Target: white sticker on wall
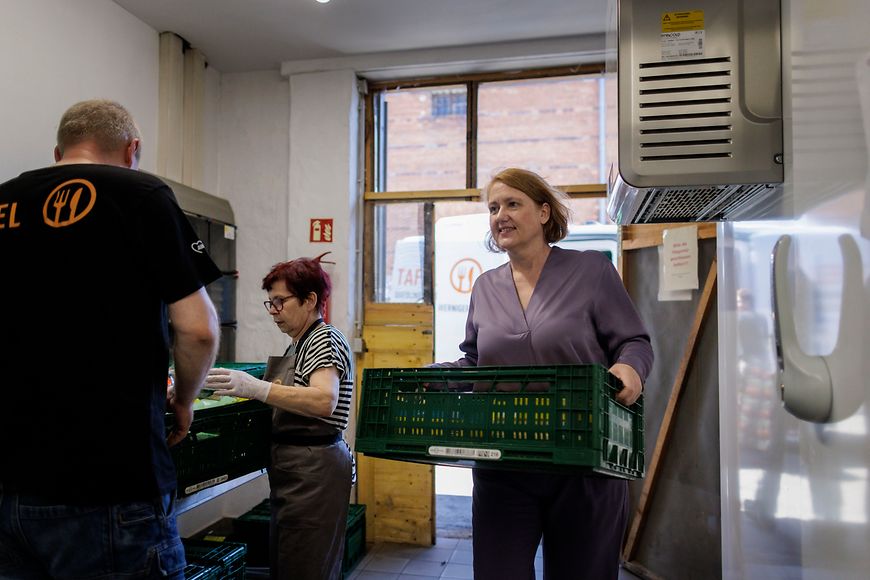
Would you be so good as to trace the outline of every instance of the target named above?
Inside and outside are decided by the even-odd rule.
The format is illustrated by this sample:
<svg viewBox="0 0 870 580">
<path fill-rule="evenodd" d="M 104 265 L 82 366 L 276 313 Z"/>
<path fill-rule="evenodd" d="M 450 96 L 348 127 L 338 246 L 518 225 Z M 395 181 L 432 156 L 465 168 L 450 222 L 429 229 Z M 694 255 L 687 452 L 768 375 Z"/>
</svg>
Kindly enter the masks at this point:
<svg viewBox="0 0 870 580">
<path fill-rule="evenodd" d="M 699 31 L 673 32 L 661 34 L 661 41 L 662 61 L 667 61 L 685 58 L 704 57 L 704 43 L 705 31 L 701 30 Z"/>
<path fill-rule="evenodd" d="M 661 49 L 662 61 L 669 61 L 678 59 L 703 57 L 705 52 L 704 10 L 691 10 L 690 11 L 670 12 L 662 14 L 661 21 Z"/>
</svg>

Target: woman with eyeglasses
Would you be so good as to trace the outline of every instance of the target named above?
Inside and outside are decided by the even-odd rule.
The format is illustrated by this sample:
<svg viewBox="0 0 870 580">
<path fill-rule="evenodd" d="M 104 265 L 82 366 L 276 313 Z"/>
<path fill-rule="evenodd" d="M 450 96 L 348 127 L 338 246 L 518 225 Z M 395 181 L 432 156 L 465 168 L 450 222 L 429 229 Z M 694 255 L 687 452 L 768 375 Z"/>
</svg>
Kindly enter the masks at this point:
<svg viewBox="0 0 870 580">
<path fill-rule="evenodd" d="M 270 357 L 263 381 L 236 369 L 210 369 L 204 388 L 215 389 L 215 394 L 257 399 L 273 407 L 271 463 L 268 472 L 271 492 L 270 561 L 272 578 L 286 578 L 320 580 L 341 578 L 347 514 L 353 475 L 352 457 L 342 435 L 348 424 L 354 374 L 351 350 L 345 335 L 322 320 L 323 304 L 330 294 L 331 282 L 319 258 L 300 258 L 275 265 L 263 280 L 262 288 L 269 293 L 264 305 L 279 329 L 293 339 L 282 357 Z"/>
</svg>

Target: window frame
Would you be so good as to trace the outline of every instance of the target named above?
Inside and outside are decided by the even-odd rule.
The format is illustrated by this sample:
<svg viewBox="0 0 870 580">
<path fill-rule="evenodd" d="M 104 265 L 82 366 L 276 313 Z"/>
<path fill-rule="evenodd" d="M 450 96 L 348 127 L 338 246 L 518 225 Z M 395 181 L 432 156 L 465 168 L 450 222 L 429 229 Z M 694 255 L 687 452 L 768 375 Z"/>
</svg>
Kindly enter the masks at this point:
<svg viewBox="0 0 870 580">
<path fill-rule="evenodd" d="M 375 247 L 376 207 L 385 203 L 423 203 L 426 219 L 424 225 L 423 304 L 433 304 L 434 238 L 434 203 L 441 201 L 481 201 L 481 191 L 477 183 L 477 159 L 478 89 L 481 84 L 514 80 L 529 80 L 554 77 L 603 75 L 606 69 L 603 62 L 584 65 L 502 72 L 415 78 L 398 80 L 368 81 L 364 102 L 364 196 L 363 285 L 364 303 L 375 302 Z M 378 183 L 377 150 L 385 145 L 378 137 L 386 129 L 376 126 L 376 96 L 390 90 L 417 88 L 452 87 L 465 84 L 467 97 L 466 114 L 466 188 L 460 189 L 405 191 L 381 191 Z M 606 184 L 599 183 L 554 185 L 574 199 L 598 199 L 606 197 Z"/>
</svg>

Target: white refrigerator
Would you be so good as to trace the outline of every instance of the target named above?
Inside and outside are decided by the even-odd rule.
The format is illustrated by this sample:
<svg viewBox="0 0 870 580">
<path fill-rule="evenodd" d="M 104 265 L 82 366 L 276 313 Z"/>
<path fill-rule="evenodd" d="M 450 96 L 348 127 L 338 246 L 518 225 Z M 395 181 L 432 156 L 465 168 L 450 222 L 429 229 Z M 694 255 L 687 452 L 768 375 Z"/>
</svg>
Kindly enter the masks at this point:
<svg viewBox="0 0 870 580">
<path fill-rule="evenodd" d="M 782 219 L 719 222 L 718 256 L 720 444 L 723 578 L 870 578 L 870 339 L 870 174 L 867 167 L 870 148 L 870 0 L 782 0 L 783 99 L 785 176 Z M 774 249 L 776 274 L 772 275 Z"/>
</svg>

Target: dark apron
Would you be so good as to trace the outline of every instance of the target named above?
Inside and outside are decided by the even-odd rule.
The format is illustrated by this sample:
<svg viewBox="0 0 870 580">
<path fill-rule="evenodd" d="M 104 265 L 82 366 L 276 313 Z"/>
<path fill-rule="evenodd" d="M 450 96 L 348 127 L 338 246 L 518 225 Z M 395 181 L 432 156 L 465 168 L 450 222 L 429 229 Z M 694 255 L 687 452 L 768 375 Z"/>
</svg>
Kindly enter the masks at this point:
<svg viewBox="0 0 870 580">
<path fill-rule="evenodd" d="M 320 420 L 274 409 L 273 414 L 271 464 L 269 474 L 272 514 L 270 528 L 270 564 L 273 578 L 296 578 L 304 580 L 340 580 L 342 576 L 342 562 L 349 496 L 354 474 L 352 457 L 340 431 Z M 296 365 L 295 345 L 290 346 L 284 356 L 268 357 L 264 380 L 285 385 L 293 385 Z"/>
<path fill-rule="evenodd" d="M 273 408 L 272 437 L 273 443 L 299 445 L 322 445 L 336 442 L 341 439 L 341 432 L 337 431 L 335 427 L 315 418 L 302 416 L 275 408 Z M 268 358 L 263 380 L 284 385 L 294 385 L 294 380 L 296 360 L 295 342 L 287 350 L 283 356 L 272 356 Z M 307 336 L 308 330 L 301 340 L 300 344 Z M 314 323 L 311 328 L 317 327 L 318 323 Z"/>
<path fill-rule="evenodd" d="M 292 344 L 285 356 L 272 356 L 268 357 L 266 368 L 264 373 L 263 380 L 285 385 L 290 385 L 294 384 L 295 361 L 295 350 Z"/>
</svg>

